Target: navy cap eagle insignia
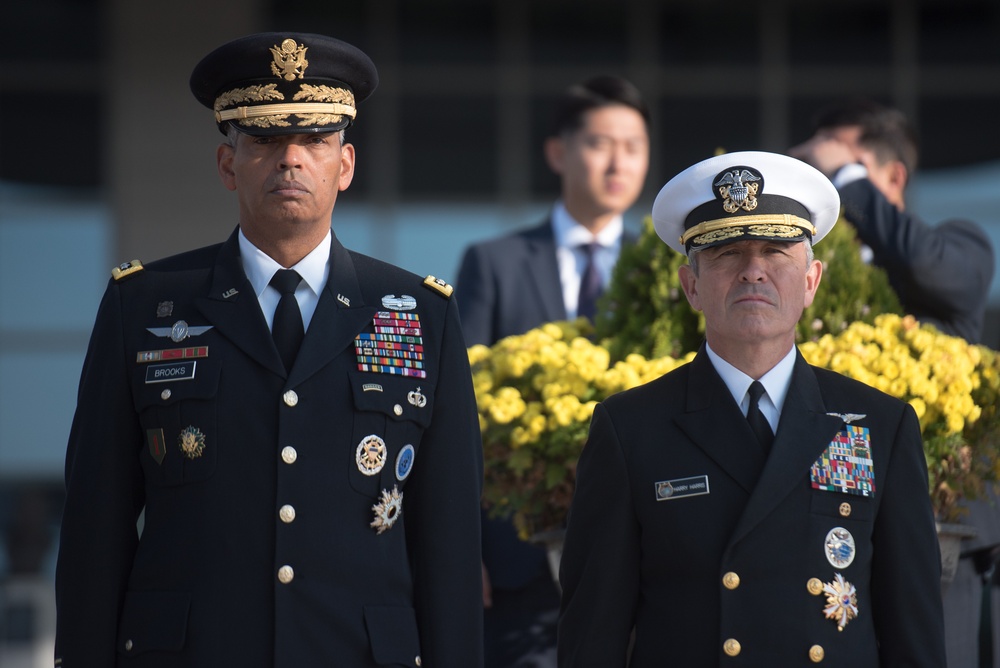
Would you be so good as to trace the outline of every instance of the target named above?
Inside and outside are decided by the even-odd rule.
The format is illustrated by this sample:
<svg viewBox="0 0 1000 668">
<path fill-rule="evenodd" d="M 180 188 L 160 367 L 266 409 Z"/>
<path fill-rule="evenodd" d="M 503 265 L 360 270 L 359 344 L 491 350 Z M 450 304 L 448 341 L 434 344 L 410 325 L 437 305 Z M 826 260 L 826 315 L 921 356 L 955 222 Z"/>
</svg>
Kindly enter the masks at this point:
<svg viewBox="0 0 1000 668">
<path fill-rule="evenodd" d="M 723 208 L 728 213 L 734 213 L 738 210 L 753 211 L 757 206 L 756 195 L 758 191 L 761 177 L 748 169 L 742 168 L 737 168 L 730 171 L 726 171 L 713 185 L 719 188 L 719 193 L 723 200 Z"/>
</svg>

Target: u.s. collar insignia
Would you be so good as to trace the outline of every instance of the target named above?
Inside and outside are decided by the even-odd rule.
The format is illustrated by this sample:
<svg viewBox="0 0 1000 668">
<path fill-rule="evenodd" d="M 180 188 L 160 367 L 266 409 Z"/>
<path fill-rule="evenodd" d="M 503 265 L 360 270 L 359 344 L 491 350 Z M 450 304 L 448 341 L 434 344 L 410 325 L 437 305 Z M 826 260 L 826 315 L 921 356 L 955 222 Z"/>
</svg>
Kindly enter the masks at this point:
<svg viewBox="0 0 1000 668">
<path fill-rule="evenodd" d="M 739 166 L 730 168 L 719 175 L 713 185 L 718 188 L 718 194 L 723 203 L 723 209 L 728 213 L 734 213 L 740 209 L 748 212 L 754 210 L 758 204 L 756 196 L 763 183 L 763 176 L 758 172 L 748 167 Z"/>
<path fill-rule="evenodd" d="M 356 449 L 356 461 L 359 471 L 366 476 L 372 476 L 378 473 L 383 468 L 386 458 L 386 446 L 384 440 L 373 434 L 364 438 Z"/>
<path fill-rule="evenodd" d="M 350 307 L 350 302 L 349 298 L 339 293 L 337 295 L 337 300 L 347 307 Z"/>
<path fill-rule="evenodd" d="M 832 412 L 828 412 L 827 415 L 841 418 L 844 422 L 844 423 L 848 425 L 857 420 L 865 418 L 867 414 L 840 413 Z"/>
<path fill-rule="evenodd" d="M 381 301 L 383 307 L 391 310 L 404 311 L 412 310 L 416 308 L 416 301 L 414 297 L 405 294 L 398 297 L 391 294 L 383 297 Z"/>
<path fill-rule="evenodd" d="M 215 327 L 211 325 L 190 327 L 186 321 L 179 320 L 170 327 L 155 327 L 147 328 L 147 331 L 159 337 L 168 337 L 175 342 L 180 342 L 190 337 L 200 335 Z"/>
<path fill-rule="evenodd" d="M 381 534 L 392 527 L 402 515 L 402 501 L 403 495 L 398 489 L 395 484 L 391 492 L 387 490 L 383 489 L 381 493 L 381 498 L 379 502 L 371 507 L 375 515 L 375 519 L 370 523 L 370 527 L 375 528 L 378 534 Z"/>
<path fill-rule="evenodd" d="M 190 459 L 194 459 L 201 457 L 206 446 L 205 435 L 197 428 L 193 426 L 189 426 L 180 432 L 178 440 L 179 446 L 184 455 Z"/>
<path fill-rule="evenodd" d="M 172 314 L 174 304 L 173 301 L 163 301 L 158 303 L 156 310 L 156 317 L 161 318 L 170 317 Z"/>
<path fill-rule="evenodd" d="M 422 408 L 426 406 L 427 401 L 426 396 L 422 394 L 419 387 L 412 391 L 407 394 L 408 403 L 418 408 Z"/>
<path fill-rule="evenodd" d="M 397 456 L 395 464 L 395 474 L 397 479 L 401 482 L 405 480 L 410 473 L 415 456 L 415 450 L 413 445 L 407 444 L 402 448 Z"/>
<path fill-rule="evenodd" d="M 858 615 L 857 594 L 854 585 L 844 579 L 841 573 L 836 573 L 834 581 L 824 584 L 823 591 L 826 595 L 827 606 L 824 610 L 825 618 L 834 620 L 837 624 L 838 631 L 842 631 L 850 621 Z"/>
<path fill-rule="evenodd" d="M 856 547 L 854 539 L 852 535 L 847 529 L 840 527 L 836 527 L 827 534 L 824 545 L 824 553 L 829 563 L 836 568 L 840 569 L 844 569 L 851 565 L 856 555 Z"/>
</svg>

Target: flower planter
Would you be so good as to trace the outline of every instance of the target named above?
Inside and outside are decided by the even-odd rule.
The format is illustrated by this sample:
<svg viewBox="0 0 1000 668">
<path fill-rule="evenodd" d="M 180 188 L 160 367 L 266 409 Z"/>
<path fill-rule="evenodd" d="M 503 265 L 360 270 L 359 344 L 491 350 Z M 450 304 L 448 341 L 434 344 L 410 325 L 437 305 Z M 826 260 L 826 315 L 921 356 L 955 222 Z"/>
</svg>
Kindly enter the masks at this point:
<svg viewBox="0 0 1000 668">
<path fill-rule="evenodd" d="M 976 528 L 965 525 L 949 523 L 937 523 L 937 530 L 941 554 L 942 572 L 942 585 L 946 585 L 953 580 L 957 569 L 961 551 L 961 541 L 975 536 L 977 532 Z"/>
</svg>

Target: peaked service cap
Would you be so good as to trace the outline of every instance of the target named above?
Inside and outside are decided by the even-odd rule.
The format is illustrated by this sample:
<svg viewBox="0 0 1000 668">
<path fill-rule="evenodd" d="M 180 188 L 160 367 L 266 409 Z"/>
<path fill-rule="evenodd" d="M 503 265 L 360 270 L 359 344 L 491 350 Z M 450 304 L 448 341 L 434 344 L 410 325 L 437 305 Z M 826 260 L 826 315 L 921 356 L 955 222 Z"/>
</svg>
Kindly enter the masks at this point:
<svg viewBox="0 0 1000 668">
<path fill-rule="evenodd" d="M 747 151 L 719 155 L 700 162 L 682 171 L 663 186 L 653 204 L 652 217 L 657 235 L 672 248 L 686 255 L 691 251 L 743 240 L 801 241 L 808 238 L 815 244 L 832 229 L 839 215 L 840 199 L 837 190 L 826 176 L 805 162 L 780 154 L 757 151 Z"/>
<path fill-rule="evenodd" d="M 213 110 L 220 130 L 225 133 L 227 124 L 231 124 L 244 133 L 263 136 L 338 131 L 351 125 L 356 116 L 356 105 L 368 97 L 378 84 L 378 75 L 372 60 L 359 49 L 343 41 L 323 35 L 289 32 L 270 32 L 249 35 L 222 45 L 203 58 L 195 67 L 190 78 L 190 88 L 200 103 Z"/>
</svg>

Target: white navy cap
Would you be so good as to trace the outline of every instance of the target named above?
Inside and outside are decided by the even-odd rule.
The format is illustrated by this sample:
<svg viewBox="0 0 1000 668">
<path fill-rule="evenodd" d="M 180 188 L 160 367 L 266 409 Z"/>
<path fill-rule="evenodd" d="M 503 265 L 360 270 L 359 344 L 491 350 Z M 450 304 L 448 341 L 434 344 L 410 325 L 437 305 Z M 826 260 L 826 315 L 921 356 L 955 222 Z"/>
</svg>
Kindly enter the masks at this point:
<svg viewBox="0 0 1000 668">
<path fill-rule="evenodd" d="M 726 153 L 700 162 L 680 173 L 663 186 L 653 204 L 652 217 L 657 235 L 673 249 L 687 255 L 690 251 L 742 240 L 800 241 L 809 238 L 815 244 L 832 229 L 839 215 L 840 199 L 837 190 L 826 176 L 808 164 L 785 155 L 758 151 Z"/>
</svg>

